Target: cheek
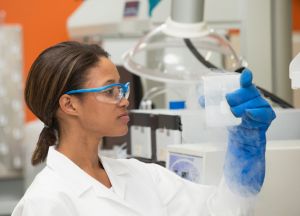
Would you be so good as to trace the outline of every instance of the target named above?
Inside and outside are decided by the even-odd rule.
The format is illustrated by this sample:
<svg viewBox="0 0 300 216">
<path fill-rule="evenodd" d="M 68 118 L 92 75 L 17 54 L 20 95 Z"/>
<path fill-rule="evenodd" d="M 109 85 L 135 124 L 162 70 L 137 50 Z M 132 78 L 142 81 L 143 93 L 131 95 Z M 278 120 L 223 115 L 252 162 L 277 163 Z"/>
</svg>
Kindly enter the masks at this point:
<svg viewBox="0 0 300 216">
<path fill-rule="evenodd" d="M 115 119 L 112 109 L 108 109 L 107 107 L 103 106 L 93 106 L 86 110 L 85 112 L 82 120 L 85 122 L 86 127 L 90 128 L 92 130 L 104 130 L 112 126 L 113 124 L 114 119 Z"/>
<path fill-rule="evenodd" d="M 90 107 L 87 108 L 83 114 L 81 118 L 82 123 L 84 128 L 85 128 L 89 131 L 92 131 L 98 133 L 103 136 L 121 136 L 126 134 L 128 130 L 128 129 L 127 125 L 125 125 L 117 118 L 118 114 L 115 105 L 107 104 L 93 104 L 95 105 L 90 104 Z"/>
</svg>

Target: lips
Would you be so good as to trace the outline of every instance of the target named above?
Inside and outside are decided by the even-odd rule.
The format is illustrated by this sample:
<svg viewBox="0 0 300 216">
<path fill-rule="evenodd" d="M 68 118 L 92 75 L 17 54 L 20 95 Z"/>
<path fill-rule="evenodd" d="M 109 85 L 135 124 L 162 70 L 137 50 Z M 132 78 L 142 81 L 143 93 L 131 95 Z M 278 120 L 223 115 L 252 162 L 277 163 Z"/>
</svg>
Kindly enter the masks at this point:
<svg viewBox="0 0 300 216">
<path fill-rule="evenodd" d="M 119 119 L 125 124 L 127 124 L 128 123 L 130 119 L 128 113 L 126 113 L 128 112 L 124 113 L 118 116 L 118 120 Z"/>
<path fill-rule="evenodd" d="M 122 114 L 117 117 L 120 118 L 124 116 L 128 116 L 129 117 L 128 113 L 126 112 Z"/>
</svg>

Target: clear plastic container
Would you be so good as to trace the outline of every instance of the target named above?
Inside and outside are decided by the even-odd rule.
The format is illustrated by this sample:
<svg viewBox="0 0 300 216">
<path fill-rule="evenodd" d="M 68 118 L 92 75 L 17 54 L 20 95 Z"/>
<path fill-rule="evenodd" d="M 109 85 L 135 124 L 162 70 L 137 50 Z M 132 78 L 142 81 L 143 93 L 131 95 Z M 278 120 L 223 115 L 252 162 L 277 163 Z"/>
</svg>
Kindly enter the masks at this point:
<svg viewBox="0 0 300 216">
<path fill-rule="evenodd" d="M 207 126 L 214 127 L 223 127 L 236 125 L 240 124 L 241 120 L 240 118 L 236 118 L 232 113 L 226 99 L 226 94 L 232 92 L 236 90 L 240 87 L 240 74 L 231 72 L 224 72 L 222 73 L 213 73 L 203 76 L 203 91 L 205 103 L 205 112 L 206 122 Z"/>
</svg>

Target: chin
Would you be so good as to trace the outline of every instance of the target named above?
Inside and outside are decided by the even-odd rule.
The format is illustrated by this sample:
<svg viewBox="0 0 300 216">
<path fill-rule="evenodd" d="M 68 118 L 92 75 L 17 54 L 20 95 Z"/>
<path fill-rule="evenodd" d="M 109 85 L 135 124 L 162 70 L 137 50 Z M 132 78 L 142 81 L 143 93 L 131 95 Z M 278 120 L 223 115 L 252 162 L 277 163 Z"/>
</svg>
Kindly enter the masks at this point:
<svg viewBox="0 0 300 216">
<path fill-rule="evenodd" d="M 124 136 L 128 133 L 128 129 L 127 125 L 124 129 L 123 127 L 121 131 L 121 129 L 110 135 L 108 136 L 113 137 L 119 137 Z"/>
<path fill-rule="evenodd" d="M 128 128 L 127 130 L 123 132 L 119 135 L 117 136 L 123 136 L 127 135 L 128 131 Z"/>
</svg>

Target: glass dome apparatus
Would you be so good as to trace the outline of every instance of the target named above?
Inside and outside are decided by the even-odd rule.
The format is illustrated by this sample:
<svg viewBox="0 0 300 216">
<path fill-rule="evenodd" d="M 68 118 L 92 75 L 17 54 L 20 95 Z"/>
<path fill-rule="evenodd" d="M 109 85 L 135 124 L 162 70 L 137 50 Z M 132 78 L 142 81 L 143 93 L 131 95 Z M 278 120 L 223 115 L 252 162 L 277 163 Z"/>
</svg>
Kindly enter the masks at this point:
<svg viewBox="0 0 300 216">
<path fill-rule="evenodd" d="M 146 101 L 158 95 L 164 94 L 166 101 L 182 100 L 186 102 L 188 108 L 199 108 L 198 97 L 203 94 L 202 78 L 207 75 L 224 75 L 229 74 L 221 72 L 235 71 L 246 66 L 246 62 L 239 58 L 227 39 L 213 30 L 209 29 L 203 19 L 204 0 L 189 0 L 185 1 L 179 0 L 171 0 L 171 13 L 169 18 L 161 25 L 155 28 L 139 40 L 137 44 L 123 56 L 124 66 L 127 70 L 145 79 L 161 82 L 166 84 L 161 88 L 157 88 L 156 84 L 152 89 L 148 89 L 142 101 Z"/>
<path fill-rule="evenodd" d="M 167 22 L 157 27 L 146 35 L 130 50 L 123 56 L 124 62 L 124 66 L 133 73 L 141 77 L 157 81 L 171 83 L 192 83 L 199 82 L 203 76 L 213 71 L 215 72 L 234 71 L 247 65 L 236 53 L 227 39 L 213 30 L 209 30 L 204 23 L 186 24 L 178 24 L 169 19 Z"/>
<path fill-rule="evenodd" d="M 170 16 L 165 23 L 152 30 L 139 41 L 136 46 L 123 55 L 123 59 L 125 68 L 140 77 L 164 83 L 173 83 L 186 89 L 188 84 L 201 85 L 203 75 L 217 74 L 212 72 L 231 72 L 235 71 L 241 73 L 242 69 L 248 66 L 247 62 L 238 56 L 227 39 L 222 35 L 213 30 L 209 30 L 203 20 L 204 14 L 204 4 L 205 0 L 171 0 L 171 12 Z M 293 106 L 262 87 L 257 86 L 263 95 L 282 108 L 293 108 Z M 170 87 L 170 85 L 166 85 L 166 89 Z"/>
</svg>

